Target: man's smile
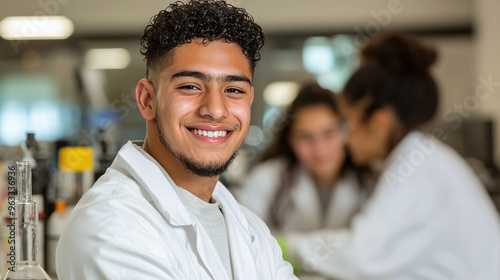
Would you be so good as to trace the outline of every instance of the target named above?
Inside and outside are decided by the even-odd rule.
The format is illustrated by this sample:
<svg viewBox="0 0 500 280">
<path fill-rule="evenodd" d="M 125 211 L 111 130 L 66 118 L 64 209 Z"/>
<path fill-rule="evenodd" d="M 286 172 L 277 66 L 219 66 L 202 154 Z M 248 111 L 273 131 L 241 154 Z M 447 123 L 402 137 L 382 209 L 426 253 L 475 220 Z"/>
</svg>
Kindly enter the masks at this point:
<svg viewBox="0 0 500 280">
<path fill-rule="evenodd" d="M 223 137 L 227 135 L 228 132 L 226 130 L 214 131 L 201 130 L 193 129 L 192 132 L 197 135 L 204 136 L 211 138 Z"/>
<path fill-rule="evenodd" d="M 228 138 L 232 135 L 234 129 L 229 127 L 226 125 L 222 126 L 202 125 L 194 125 L 189 127 L 186 127 L 196 139 L 201 140 L 204 142 L 214 144 L 218 144 L 226 142 Z"/>
</svg>

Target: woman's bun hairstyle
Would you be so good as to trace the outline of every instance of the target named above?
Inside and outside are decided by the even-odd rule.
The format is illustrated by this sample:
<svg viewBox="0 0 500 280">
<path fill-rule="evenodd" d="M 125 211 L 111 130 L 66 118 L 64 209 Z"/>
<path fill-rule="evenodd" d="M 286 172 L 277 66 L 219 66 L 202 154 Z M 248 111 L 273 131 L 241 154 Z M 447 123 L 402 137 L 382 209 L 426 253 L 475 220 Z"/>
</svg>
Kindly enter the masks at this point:
<svg viewBox="0 0 500 280">
<path fill-rule="evenodd" d="M 394 110 L 402 126 L 405 133 L 417 128 L 431 120 L 437 111 L 438 105 L 438 91 L 437 86 L 430 72 L 430 68 L 435 62 L 437 58 L 437 52 L 434 48 L 407 34 L 395 32 L 381 34 L 370 41 L 361 51 L 361 66 L 350 78 L 344 88 L 342 95 L 347 102 L 353 104 L 364 100 L 367 104 L 364 109 L 364 120 L 368 119 L 377 109 L 390 108 Z"/>
<path fill-rule="evenodd" d="M 421 74 L 428 73 L 429 69 L 437 60 L 437 51 L 431 46 L 427 45 L 413 37 L 403 33 L 395 32 L 382 34 L 371 41 L 361 50 L 361 56 L 363 63 L 374 63 L 390 71 L 403 74 Z"/>
</svg>

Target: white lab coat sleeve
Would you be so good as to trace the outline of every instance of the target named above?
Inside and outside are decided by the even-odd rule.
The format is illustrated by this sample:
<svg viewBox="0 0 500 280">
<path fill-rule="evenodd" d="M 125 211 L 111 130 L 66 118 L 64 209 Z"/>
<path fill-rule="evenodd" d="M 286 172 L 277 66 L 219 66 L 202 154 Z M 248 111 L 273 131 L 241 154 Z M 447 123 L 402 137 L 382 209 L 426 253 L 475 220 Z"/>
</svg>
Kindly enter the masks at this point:
<svg viewBox="0 0 500 280">
<path fill-rule="evenodd" d="M 359 215 L 355 219 L 351 229 L 337 230 L 323 230 L 305 234 L 300 237 L 295 236 L 290 245 L 295 247 L 290 249 L 299 256 L 305 269 L 313 271 L 328 276 L 345 280 L 378 279 L 390 280 L 395 279 L 420 279 L 418 278 L 406 278 L 410 274 L 407 270 L 412 263 L 422 260 L 416 260 L 422 251 L 429 250 L 442 231 L 441 227 L 446 224 L 447 213 L 441 213 L 436 208 L 435 201 L 443 201 L 442 198 L 418 195 L 415 191 L 426 187 L 406 184 L 403 189 L 387 188 L 376 194 L 369 206 Z"/>
<path fill-rule="evenodd" d="M 129 199 L 125 205 L 117 199 L 110 197 L 93 201 L 92 195 L 82 198 L 84 207 L 77 207 L 72 213 L 66 225 L 58 245 L 56 256 L 56 267 L 59 280 L 114 280 L 137 279 L 168 280 L 189 279 L 168 254 L 174 255 L 174 252 L 168 253 L 168 245 L 161 241 L 157 230 L 151 222 L 150 217 L 141 216 L 141 207 L 148 207 L 144 202 Z"/>
<path fill-rule="evenodd" d="M 281 248 L 278 243 L 276 239 L 270 234 L 269 229 L 267 235 L 272 248 L 273 249 L 275 258 L 274 258 L 276 265 L 277 271 L 277 275 L 276 279 L 296 279 L 298 278 L 294 275 L 293 268 L 290 263 L 284 260 L 283 257 Z"/>
<path fill-rule="evenodd" d="M 290 263 L 284 260 L 283 257 L 281 248 L 276 240 L 265 223 L 256 215 L 249 210 L 244 207 L 241 207 L 246 216 L 249 223 L 254 230 L 257 234 L 259 239 L 266 243 L 265 246 L 259 246 L 259 254 L 265 254 L 265 251 L 272 256 L 264 259 L 270 259 L 274 260 L 274 265 L 276 269 L 276 276 L 272 279 L 281 280 L 298 280 L 298 278 L 294 275 L 293 268 Z M 268 250 L 264 250 L 264 248 L 271 248 Z M 261 265 L 267 265 L 266 263 Z"/>
</svg>

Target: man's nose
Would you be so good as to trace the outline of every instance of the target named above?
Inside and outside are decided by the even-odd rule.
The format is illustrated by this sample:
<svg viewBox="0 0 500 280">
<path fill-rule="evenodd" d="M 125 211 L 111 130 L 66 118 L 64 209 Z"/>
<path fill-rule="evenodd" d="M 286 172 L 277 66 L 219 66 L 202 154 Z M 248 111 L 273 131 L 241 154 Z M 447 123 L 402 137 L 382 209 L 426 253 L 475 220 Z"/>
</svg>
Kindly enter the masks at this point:
<svg viewBox="0 0 500 280">
<path fill-rule="evenodd" d="M 228 113 L 227 106 L 224 94 L 221 90 L 215 89 L 211 89 L 203 94 L 199 110 L 200 115 L 205 118 L 207 118 L 218 121 L 226 118 Z"/>
</svg>

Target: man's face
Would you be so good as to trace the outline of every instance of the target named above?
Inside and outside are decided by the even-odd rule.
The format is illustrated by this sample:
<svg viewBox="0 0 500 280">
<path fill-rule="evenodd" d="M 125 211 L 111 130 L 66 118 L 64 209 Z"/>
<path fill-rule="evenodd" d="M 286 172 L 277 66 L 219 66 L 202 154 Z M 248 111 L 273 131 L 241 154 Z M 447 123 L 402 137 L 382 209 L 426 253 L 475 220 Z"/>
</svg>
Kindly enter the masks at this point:
<svg viewBox="0 0 500 280">
<path fill-rule="evenodd" d="M 203 45 L 201 38 L 197 38 L 174 49 L 172 58 L 168 66 L 158 74 L 156 87 L 155 116 L 156 124 L 161 142 L 168 152 L 181 161 L 186 168 L 197 175 L 209 177 L 220 175 L 226 168 L 247 134 L 250 121 L 250 114 L 253 98 L 252 75 L 248 59 L 243 55 L 241 47 L 234 43 L 227 43 L 221 40 L 211 42 L 207 40 Z"/>
</svg>

